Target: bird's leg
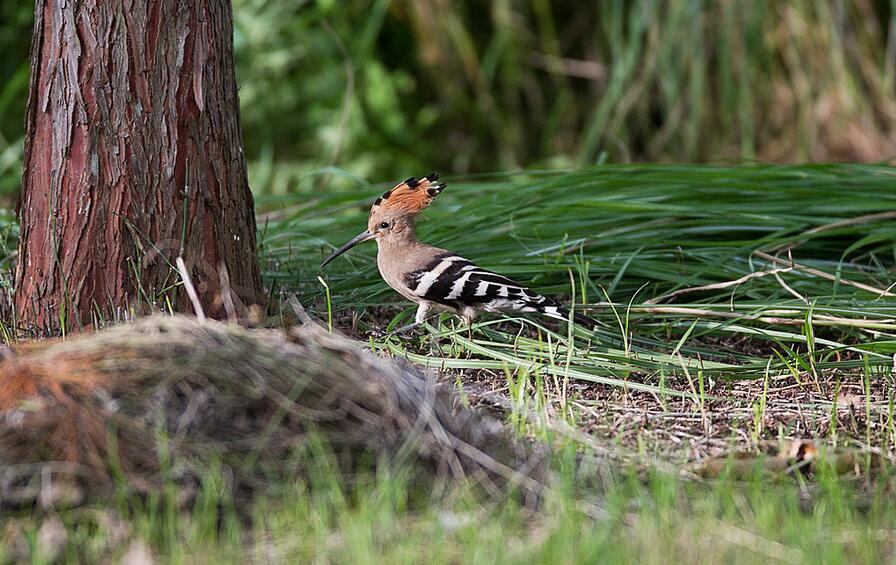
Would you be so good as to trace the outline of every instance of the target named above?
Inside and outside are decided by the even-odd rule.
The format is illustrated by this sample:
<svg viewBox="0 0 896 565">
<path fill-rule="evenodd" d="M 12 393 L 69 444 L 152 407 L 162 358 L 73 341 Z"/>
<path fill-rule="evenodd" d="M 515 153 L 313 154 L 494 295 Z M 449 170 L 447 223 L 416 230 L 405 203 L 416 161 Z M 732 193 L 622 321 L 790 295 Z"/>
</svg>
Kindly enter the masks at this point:
<svg viewBox="0 0 896 565">
<path fill-rule="evenodd" d="M 464 307 L 461 313 L 462 322 L 466 326 L 468 339 L 472 340 L 472 323 L 476 313 L 475 309 L 468 307 Z"/>
<path fill-rule="evenodd" d="M 418 309 L 415 316 L 415 324 L 419 325 L 423 323 L 426 319 L 431 309 L 431 304 L 427 302 L 422 302 L 418 305 Z"/>
</svg>

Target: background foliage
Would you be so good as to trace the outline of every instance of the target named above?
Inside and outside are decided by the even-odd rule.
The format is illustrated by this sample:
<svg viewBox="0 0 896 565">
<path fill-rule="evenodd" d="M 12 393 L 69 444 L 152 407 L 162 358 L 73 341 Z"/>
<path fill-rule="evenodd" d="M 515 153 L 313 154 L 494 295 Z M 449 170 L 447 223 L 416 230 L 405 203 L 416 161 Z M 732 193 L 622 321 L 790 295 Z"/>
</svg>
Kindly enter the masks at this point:
<svg viewBox="0 0 896 565">
<path fill-rule="evenodd" d="M 765 161 L 887 161 L 896 156 L 896 0 L 689 1 L 615 1 L 483 0 L 460 2 L 445 0 L 234 0 L 236 49 L 246 146 L 254 189 L 259 193 L 282 193 L 313 188 L 328 180 L 313 174 L 331 165 L 377 182 L 433 169 L 454 173 L 586 165 L 600 160 L 710 162 L 759 159 Z M 33 3 L 5 2 L 0 5 L 0 190 L 8 195 L 17 191 Z"/>
</svg>

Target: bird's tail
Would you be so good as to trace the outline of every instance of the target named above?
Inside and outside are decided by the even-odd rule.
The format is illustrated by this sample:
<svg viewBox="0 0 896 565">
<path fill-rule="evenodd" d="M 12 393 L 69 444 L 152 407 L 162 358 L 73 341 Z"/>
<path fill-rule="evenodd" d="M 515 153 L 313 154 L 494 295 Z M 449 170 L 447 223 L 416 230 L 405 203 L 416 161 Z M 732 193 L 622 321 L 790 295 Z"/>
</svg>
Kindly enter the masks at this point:
<svg viewBox="0 0 896 565">
<path fill-rule="evenodd" d="M 542 314 L 563 321 L 569 321 L 570 317 L 570 311 L 565 307 L 556 303 L 550 304 L 546 302 L 538 308 Z M 572 318 L 575 324 L 592 329 L 596 327 L 598 323 L 595 319 L 577 312 L 572 312 Z"/>
</svg>

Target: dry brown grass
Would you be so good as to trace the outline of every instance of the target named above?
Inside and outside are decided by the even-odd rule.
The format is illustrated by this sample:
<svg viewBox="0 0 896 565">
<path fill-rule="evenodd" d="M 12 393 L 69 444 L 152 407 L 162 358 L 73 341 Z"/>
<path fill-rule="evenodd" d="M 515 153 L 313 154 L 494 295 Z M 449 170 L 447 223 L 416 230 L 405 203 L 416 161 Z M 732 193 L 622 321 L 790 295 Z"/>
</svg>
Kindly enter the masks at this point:
<svg viewBox="0 0 896 565">
<path fill-rule="evenodd" d="M 369 354 L 353 342 L 309 324 L 287 330 L 248 330 L 237 326 L 182 317 L 157 317 L 64 341 L 34 342 L 9 353 L 0 368 L 0 493 L 5 504 L 38 500 L 45 505 L 78 503 L 86 494 L 109 494 L 118 475 L 138 494 L 157 488 L 163 479 L 172 479 L 190 491 L 211 461 L 221 461 L 231 471 L 236 495 L 250 495 L 270 483 L 270 477 L 302 473 L 307 462 L 295 452 L 311 436 L 324 440 L 349 472 L 363 460 L 413 465 L 419 477 L 441 486 L 459 480 L 471 480 L 498 494 L 511 484 L 531 498 L 541 490 L 546 469 L 545 452 L 513 440 L 498 423 L 457 405 L 452 394 L 416 368 Z"/>
</svg>

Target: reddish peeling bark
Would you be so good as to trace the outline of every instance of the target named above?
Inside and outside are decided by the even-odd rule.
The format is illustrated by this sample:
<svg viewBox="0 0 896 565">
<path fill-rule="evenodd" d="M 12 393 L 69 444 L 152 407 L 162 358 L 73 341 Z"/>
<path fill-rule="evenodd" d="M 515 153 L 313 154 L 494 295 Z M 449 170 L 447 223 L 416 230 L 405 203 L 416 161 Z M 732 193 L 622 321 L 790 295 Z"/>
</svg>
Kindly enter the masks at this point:
<svg viewBox="0 0 896 565">
<path fill-rule="evenodd" d="M 94 324 L 96 316 L 119 317 L 124 309 L 165 306 L 165 294 L 179 310 L 192 311 L 174 265 L 176 256 L 183 256 L 207 315 L 223 316 L 221 265 L 225 267 L 232 297 L 246 306 L 263 301 L 255 251 L 255 219 L 241 146 L 238 104 L 232 56 L 232 17 L 230 0 L 36 0 L 22 200 L 20 205 L 21 231 L 14 298 L 20 327 L 51 331 L 59 330 L 62 319 L 69 330 Z"/>
</svg>

